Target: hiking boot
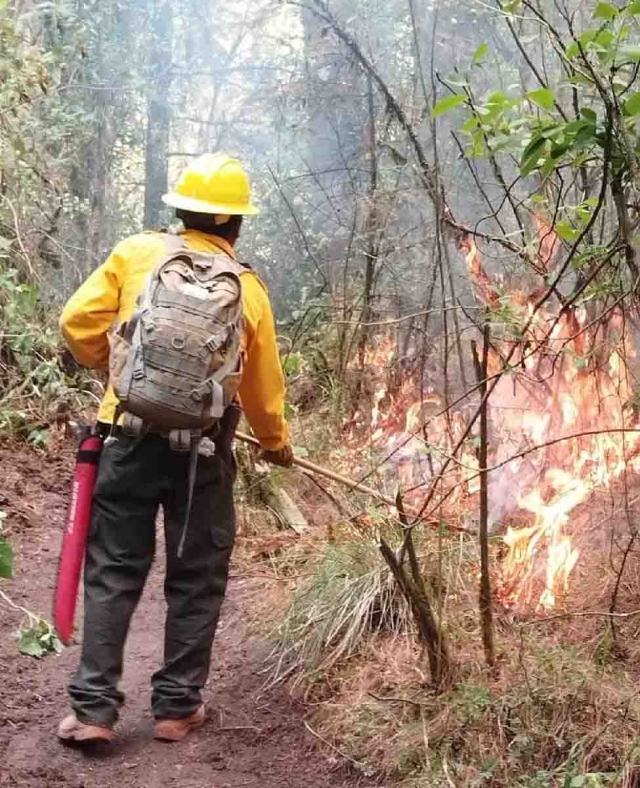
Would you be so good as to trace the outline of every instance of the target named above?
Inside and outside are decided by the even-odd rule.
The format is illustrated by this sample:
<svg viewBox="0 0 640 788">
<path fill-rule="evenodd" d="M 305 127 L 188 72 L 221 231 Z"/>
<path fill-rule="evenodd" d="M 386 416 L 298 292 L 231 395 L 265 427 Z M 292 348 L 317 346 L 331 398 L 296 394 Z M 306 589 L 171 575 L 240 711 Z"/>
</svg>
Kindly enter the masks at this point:
<svg viewBox="0 0 640 788">
<path fill-rule="evenodd" d="M 190 732 L 202 726 L 205 720 L 205 706 L 203 704 L 194 712 L 188 717 L 176 719 L 157 719 L 154 730 L 154 738 L 161 741 L 172 742 L 182 741 Z"/>
<path fill-rule="evenodd" d="M 80 721 L 74 713 L 71 713 L 60 722 L 58 729 L 58 737 L 62 742 L 71 744 L 88 745 L 103 743 L 112 743 L 116 738 L 114 731 L 107 727 L 84 723 Z"/>
</svg>

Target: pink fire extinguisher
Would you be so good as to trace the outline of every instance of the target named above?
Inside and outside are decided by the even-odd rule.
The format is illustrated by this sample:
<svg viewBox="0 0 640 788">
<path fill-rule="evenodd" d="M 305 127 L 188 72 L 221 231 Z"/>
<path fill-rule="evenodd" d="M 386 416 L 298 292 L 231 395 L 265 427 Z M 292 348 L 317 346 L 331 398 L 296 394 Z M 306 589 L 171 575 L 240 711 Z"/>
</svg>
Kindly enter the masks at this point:
<svg viewBox="0 0 640 788">
<path fill-rule="evenodd" d="M 58 635 L 64 644 L 68 644 L 72 634 L 80 579 L 91 517 L 92 499 L 103 442 L 103 438 L 90 428 L 84 428 L 77 454 L 66 527 L 61 550 L 54 600 L 54 622 Z"/>
</svg>

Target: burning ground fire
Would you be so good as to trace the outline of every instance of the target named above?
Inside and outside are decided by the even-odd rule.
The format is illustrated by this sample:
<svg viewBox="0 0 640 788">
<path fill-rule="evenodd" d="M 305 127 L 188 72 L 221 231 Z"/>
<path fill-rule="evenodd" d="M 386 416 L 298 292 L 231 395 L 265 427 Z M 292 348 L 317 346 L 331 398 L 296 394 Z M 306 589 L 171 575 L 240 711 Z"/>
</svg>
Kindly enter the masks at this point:
<svg viewBox="0 0 640 788">
<path fill-rule="evenodd" d="M 585 520 L 575 510 L 595 492 L 609 489 L 625 470 L 640 471 L 640 430 L 640 422 L 628 404 L 633 396 L 627 360 L 636 356 L 621 312 L 613 309 L 604 320 L 593 321 L 585 309 L 562 310 L 552 304 L 533 312 L 541 291 L 503 293 L 484 271 L 476 245 L 471 239 L 462 242 L 469 274 L 479 299 L 490 308 L 508 310 L 519 326 L 530 323 L 525 339 L 494 338 L 489 354 L 489 374 L 499 373 L 514 341 L 518 343 L 510 362 L 513 371 L 500 379 L 490 399 L 491 431 L 489 490 L 493 530 L 506 528 L 498 592 L 501 603 L 507 608 L 553 608 L 567 591 L 570 577 L 580 559 L 580 529 Z M 434 478 L 464 431 L 467 421 L 461 412 L 440 415 L 445 404 L 433 390 L 420 391 L 419 374 L 407 372 L 393 385 L 378 376 L 373 388 L 371 416 L 355 415 L 349 438 L 353 442 L 365 421 L 374 451 L 381 456 L 395 452 L 393 459 L 394 480 L 414 505 L 420 505 L 430 479 Z M 463 494 L 477 491 L 477 461 L 470 441 L 466 444 L 443 488 L 457 483 L 456 495 L 447 501 L 450 508 Z M 560 249 L 556 236 L 539 221 L 538 272 L 550 270 Z M 395 355 L 395 342 L 387 338 L 371 350 L 365 366 L 373 370 L 388 369 Z"/>
</svg>

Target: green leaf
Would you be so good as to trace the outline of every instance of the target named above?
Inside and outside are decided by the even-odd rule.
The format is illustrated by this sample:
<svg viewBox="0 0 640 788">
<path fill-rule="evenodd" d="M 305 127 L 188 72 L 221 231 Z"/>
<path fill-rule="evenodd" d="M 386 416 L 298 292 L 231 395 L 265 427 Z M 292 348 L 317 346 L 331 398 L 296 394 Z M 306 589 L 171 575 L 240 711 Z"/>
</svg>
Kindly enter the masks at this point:
<svg viewBox="0 0 640 788">
<path fill-rule="evenodd" d="M 497 105 L 501 106 L 509 102 L 507 95 L 502 91 L 494 91 L 488 98 L 486 102 L 489 105 Z"/>
<path fill-rule="evenodd" d="M 545 126 L 540 132 L 540 136 L 546 139 L 554 139 L 558 137 L 564 132 L 565 126 L 560 124 L 551 124 Z"/>
<path fill-rule="evenodd" d="M 438 117 L 452 110 L 458 106 L 466 102 L 467 98 L 466 94 L 453 94 L 455 95 L 448 96 L 441 99 L 436 103 L 431 112 L 433 118 Z"/>
<path fill-rule="evenodd" d="M 626 100 L 623 107 L 625 114 L 630 116 L 634 116 L 640 113 L 640 92 L 635 92 Z"/>
<path fill-rule="evenodd" d="M 634 0 L 629 6 L 627 10 L 630 14 L 635 15 L 640 15 L 640 0 Z"/>
<path fill-rule="evenodd" d="M 554 226 L 555 231 L 562 240 L 569 242 L 574 241 L 578 237 L 579 233 L 567 222 L 561 221 L 563 222 L 557 222 Z"/>
<path fill-rule="evenodd" d="M 44 654 L 45 650 L 40 642 L 40 637 L 41 633 L 37 626 L 29 629 L 20 631 L 18 637 L 18 648 L 19 652 L 28 656 L 32 656 L 40 659 Z"/>
<path fill-rule="evenodd" d="M 586 224 L 591 217 L 592 216 L 592 212 L 591 208 L 583 203 L 583 204 L 576 206 L 576 212 L 579 218 L 583 224 Z"/>
<path fill-rule="evenodd" d="M 574 149 L 580 149 L 586 147 L 596 140 L 596 128 L 590 124 L 581 127 L 576 135 L 572 145 L 570 146 Z"/>
<path fill-rule="evenodd" d="M 61 653 L 63 646 L 51 624 L 47 621 L 43 619 L 37 619 L 32 627 L 20 630 L 17 635 L 18 641 L 18 648 L 21 653 L 39 658 L 43 657 L 46 653 Z"/>
<path fill-rule="evenodd" d="M 476 64 L 488 53 L 489 49 L 489 45 L 484 41 L 476 50 L 473 56 L 472 60 L 472 64 Z"/>
<path fill-rule="evenodd" d="M 461 127 L 461 131 L 468 134 L 472 133 L 476 129 L 479 124 L 478 118 L 474 115 L 470 116 Z"/>
<path fill-rule="evenodd" d="M 546 110 L 552 109 L 554 105 L 554 94 L 548 87 L 526 92 L 527 98 L 540 107 Z"/>
<path fill-rule="evenodd" d="M 592 29 L 584 32 L 578 37 L 578 42 L 583 46 L 587 45 L 595 40 L 601 31 L 602 30 L 596 29 Z"/>
<path fill-rule="evenodd" d="M 521 174 L 525 176 L 531 173 L 537 166 L 541 156 L 543 155 L 543 149 L 547 141 L 543 136 L 539 135 L 534 137 L 524 150 L 520 164 Z"/>
<path fill-rule="evenodd" d="M 611 4 L 606 2 L 599 2 L 593 14 L 593 19 L 601 19 L 610 21 L 616 18 L 619 12 L 617 8 Z"/>
<path fill-rule="evenodd" d="M 0 577 L 10 579 L 12 576 L 13 552 L 11 546 L 4 536 L 0 536 Z"/>
<path fill-rule="evenodd" d="M 614 33 L 610 29 L 606 28 L 600 31 L 599 31 L 595 39 L 595 43 L 599 44 L 601 47 L 608 48 L 612 45 L 615 39 Z"/>
<path fill-rule="evenodd" d="M 484 155 L 486 146 L 485 138 L 483 132 L 479 129 L 473 134 L 472 139 L 472 150 L 471 155 L 474 157 L 480 157 Z"/>
<path fill-rule="evenodd" d="M 591 122 L 595 125 L 597 121 L 597 113 L 593 110 L 589 108 L 583 107 L 581 110 L 581 115 L 587 120 Z"/>
<path fill-rule="evenodd" d="M 566 51 L 566 55 L 569 60 L 573 59 L 580 54 L 580 49 L 578 44 L 579 43 L 575 42 L 567 47 Z"/>
</svg>

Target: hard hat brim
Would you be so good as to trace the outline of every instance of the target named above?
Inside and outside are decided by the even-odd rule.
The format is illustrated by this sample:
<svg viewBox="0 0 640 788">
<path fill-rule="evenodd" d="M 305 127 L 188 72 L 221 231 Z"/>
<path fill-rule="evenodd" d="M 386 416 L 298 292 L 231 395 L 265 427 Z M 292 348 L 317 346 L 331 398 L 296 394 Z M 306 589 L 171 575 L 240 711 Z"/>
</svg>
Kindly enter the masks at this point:
<svg viewBox="0 0 640 788">
<path fill-rule="evenodd" d="M 185 197 L 175 192 L 170 192 L 163 195 L 161 199 L 167 205 L 174 208 L 185 210 L 190 212 L 215 215 L 215 214 L 230 215 L 257 215 L 262 211 L 252 204 L 235 206 L 231 204 L 215 203 L 199 200 L 193 198 Z"/>
</svg>

